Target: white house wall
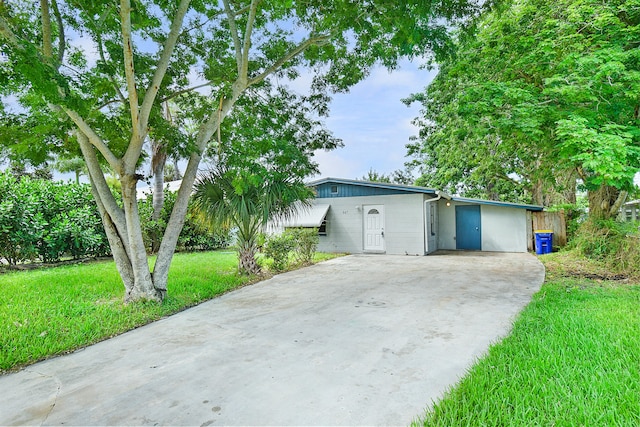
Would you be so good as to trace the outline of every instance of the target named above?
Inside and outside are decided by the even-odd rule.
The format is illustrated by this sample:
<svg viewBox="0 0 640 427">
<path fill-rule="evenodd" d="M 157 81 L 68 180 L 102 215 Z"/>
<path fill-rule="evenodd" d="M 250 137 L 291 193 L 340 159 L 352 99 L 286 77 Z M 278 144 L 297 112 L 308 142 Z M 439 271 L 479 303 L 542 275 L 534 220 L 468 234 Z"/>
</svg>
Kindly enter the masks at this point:
<svg viewBox="0 0 640 427">
<path fill-rule="evenodd" d="M 481 219 L 481 231 L 482 251 L 511 252 L 527 252 L 526 223 L 526 209 L 486 205 L 480 205 Z M 468 203 L 450 201 L 450 206 L 446 206 L 447 200 L 439 200 L 439 212 L 438 248 L 445 250 L 456 250 L 455 205 L 472 205 Z"/>
<path fill-rule="evenodd" d="M 527 252 L 526 219 L 526 210 L 516 208 L 481 205 L 482 248 L 483 251 L 516 252 Z"/>
<path fill-rule="evenodd" d="M 334 252 L 363 253 L 363 213 L 365 205 L 384 205 L 384 231 L 385 253 L 390 254 L 397 254 L 424 255 L 424 209 L 423 204 L 424 196 L 419 194 L 401 195 L 321 198 L 314 203 L 331 204 L 326 218 L 327 224 L 327 236 L 320 236 L 319 251 Z"/>
<path fill-rule="evenodd" d="M 438 248 L 444 250 L 455 250 L 456 246 L 455 235 L 456 235 L 455 222 L 455 202 L 449 202 L 443 199 L 438 201 L 438 215 L 439 213 L 438 222 Z M 446 206 L 448 202 L 451 206 Z"/>
</svg>

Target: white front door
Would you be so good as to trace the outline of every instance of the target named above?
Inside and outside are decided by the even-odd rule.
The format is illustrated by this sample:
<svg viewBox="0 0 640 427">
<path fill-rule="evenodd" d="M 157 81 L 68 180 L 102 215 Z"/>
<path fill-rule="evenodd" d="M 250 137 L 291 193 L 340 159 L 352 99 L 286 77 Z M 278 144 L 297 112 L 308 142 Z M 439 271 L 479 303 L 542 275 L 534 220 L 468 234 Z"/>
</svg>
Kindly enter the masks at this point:
<svg viewBox="0 0 640 427">
<path fill-rule="evenodd" d="M 384 251 L 384 205 L 363 205 L 364 223 L 364 251 Z"/>
</svg>

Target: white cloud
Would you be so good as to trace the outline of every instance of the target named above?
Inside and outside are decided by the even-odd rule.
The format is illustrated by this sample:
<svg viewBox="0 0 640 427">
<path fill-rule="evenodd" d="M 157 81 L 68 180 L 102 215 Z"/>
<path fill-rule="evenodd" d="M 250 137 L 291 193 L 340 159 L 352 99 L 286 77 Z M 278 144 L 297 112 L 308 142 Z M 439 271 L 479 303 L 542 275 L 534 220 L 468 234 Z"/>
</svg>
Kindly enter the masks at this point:
<svg viewBox="0 0 640 427">
<path fill-rule="evenodd" d="M 320 164 L 320 175 L 313 178 L 315 179 L 323 177 L 346 178 L 355 178 L 355 176 L 349 175 L 345 175 L 345 171 L 359 171 L 362 167 L 356 159 L 356 157 L 349 156 L 345 156 L 343 152 L 344 149 L 338 149 L 331 152 L 321 151 L 316 151 L 315 153 L 314 160 Z"/>
<path fill-rule="evenodd" d="M 331 105 L 331 115 L 327 121 L 327 126 L 335 135 L 344 141 L 345 147 L 335 151 L 329 156 L 317 156 L 322 176 L 350 178 L 363 177 L 371 167 L 379 173 L 387 174 L 404 167 L 406 151 L 406 146 L 409 142 L 409 138 L 418 134 L 418 128 L 410 122 L 419 115 L 420 105 L 405 106 L 400 100 L 415 92 L 422 91 L 428 82 L 433 78 L 434 74 L 411 65 L 390 74 L 384 68 L 374 70 L 370 77 L 353 88 L 350 93 L 336 95 Z"/>
</svg>

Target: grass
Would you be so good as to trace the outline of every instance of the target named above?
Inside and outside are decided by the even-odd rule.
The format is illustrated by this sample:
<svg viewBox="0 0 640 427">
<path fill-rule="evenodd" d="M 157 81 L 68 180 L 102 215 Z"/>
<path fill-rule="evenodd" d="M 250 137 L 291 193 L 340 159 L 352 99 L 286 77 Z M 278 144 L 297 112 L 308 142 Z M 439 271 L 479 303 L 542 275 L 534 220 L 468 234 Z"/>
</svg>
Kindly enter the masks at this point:
<svg viewBox="0 0 640 427">
<path fill-rule="evenodd" d="M 139 303 L 124 305 L 123 300 L 124 290 L 113 261 L 104 261 L 0 274 L 0 374 L 49 357 L 70 352 L 167 316 L 242 286 L 258 278 L 236 275 L 237 259 L 235 252 L 176 253 L 169 274 L 169 292 L 162 304 L 152 303 Z M 317 254 L 315 262 L 337 256 L 332 254 Z"/>
<path fill-rule="evenodd" d="M 584 260 L 562 253 L 541 256 L 547 268 L 547 280 L 517 320 L 510 335 L 490 348 L 488 354 L 476 363 L 462 380 L 456 385 L 415 424 L 429 426 L 577 426 L 607 425 L 616 426 L 640 425 L 640 285 L 636 282 L 603 280 L 598 265 L 593 272 Z"/>
</svg>

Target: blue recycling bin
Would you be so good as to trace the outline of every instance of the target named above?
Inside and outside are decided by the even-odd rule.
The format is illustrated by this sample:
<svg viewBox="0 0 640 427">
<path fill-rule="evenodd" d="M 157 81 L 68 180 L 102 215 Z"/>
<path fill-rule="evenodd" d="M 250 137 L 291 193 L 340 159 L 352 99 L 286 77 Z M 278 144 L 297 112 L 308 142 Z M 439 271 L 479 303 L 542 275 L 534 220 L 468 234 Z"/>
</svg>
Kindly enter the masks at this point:
<svg viewBox="0 0 640 427">
<path fill-rule="evenodd" d="M 552 251 L 553 234 L 552 230 L 535 230 L 535 242 L 536 254 L 538 255 L 551 253 Z"/>
</svg>

